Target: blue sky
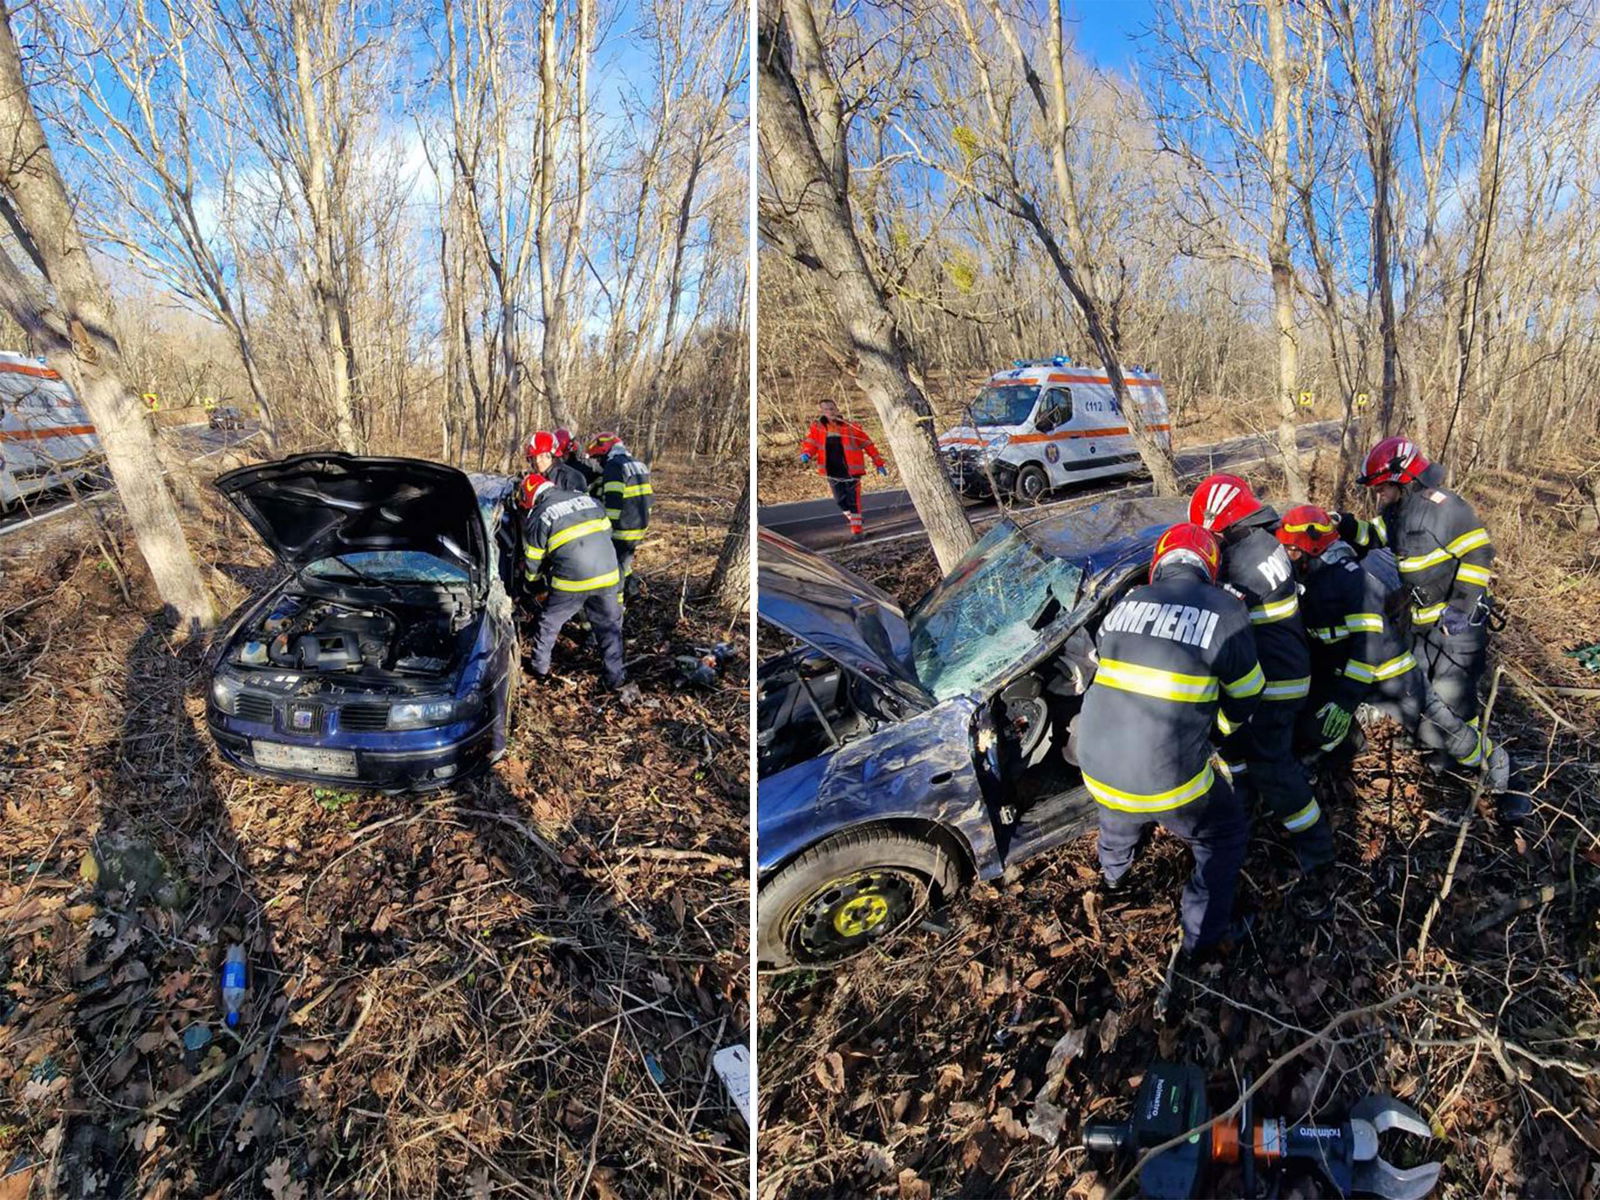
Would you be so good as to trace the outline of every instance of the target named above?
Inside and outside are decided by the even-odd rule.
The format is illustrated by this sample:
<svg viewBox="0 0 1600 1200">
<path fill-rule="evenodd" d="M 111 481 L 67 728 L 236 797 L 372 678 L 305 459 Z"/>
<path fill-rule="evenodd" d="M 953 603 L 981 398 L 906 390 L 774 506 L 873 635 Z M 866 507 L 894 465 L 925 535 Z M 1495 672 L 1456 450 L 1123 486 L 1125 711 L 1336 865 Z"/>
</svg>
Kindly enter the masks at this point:
<svg viewBox="0 0 1600 1200">
<path fill-rule="evenodd" d="M 1148 0 L 1068 0 L 1066 33 L 1068 38 L 1086 58 L 1102 69 L 1126 74 L 1138 51 L 1138 43 L 1132 39 L 1151 22 L 1152 7 Z"/>
</svg>

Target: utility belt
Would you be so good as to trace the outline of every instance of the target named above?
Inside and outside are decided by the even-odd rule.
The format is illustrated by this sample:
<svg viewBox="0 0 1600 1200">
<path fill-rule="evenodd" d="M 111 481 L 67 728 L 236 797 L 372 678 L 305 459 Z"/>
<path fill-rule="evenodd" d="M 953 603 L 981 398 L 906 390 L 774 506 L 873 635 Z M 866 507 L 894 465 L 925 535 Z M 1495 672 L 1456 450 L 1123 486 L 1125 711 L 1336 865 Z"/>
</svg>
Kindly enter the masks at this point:
<svg viewBox="0 0 1600 1200">
<path fill-rule="evenodd" d="M 1410 591 L 1410 611 L 1413 626 L 1430 629 L 1437 625 L 1448 602 L 1437 601 L 1430 604 L 1420 588 L 1412 587 Z M 1469 617 L 1469 627 L 1486 627 L 1489 631 L 1498 633 L 1505 628 L 1507 618 L 1486 591 L 1477 601 Z"/>
</svg>

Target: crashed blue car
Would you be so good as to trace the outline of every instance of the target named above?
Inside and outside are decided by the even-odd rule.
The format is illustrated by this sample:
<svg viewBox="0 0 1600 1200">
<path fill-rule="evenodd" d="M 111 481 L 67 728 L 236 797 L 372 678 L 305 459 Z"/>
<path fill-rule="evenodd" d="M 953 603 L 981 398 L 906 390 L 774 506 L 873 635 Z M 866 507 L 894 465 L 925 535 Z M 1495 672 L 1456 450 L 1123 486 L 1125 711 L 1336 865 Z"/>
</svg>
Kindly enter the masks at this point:
<svg viewBox="0 0 1600 1200">
<path fill-rule="evenodd" d="M 1165 528 L 1184 519 L 1181 501 L 1134 499 L 1107 501 L 1074 512 L 1004 520 L 988 532 L 948 575 L 907 612 L 883 591 L 788 539 L 762 531 L 758 545 L 758 615 L 786 646 L 763 660 L 758 673 L 758 961 L 771 967 L 836 962 L 884 939 L 936 896 L 950 897 L 972 878 L 987 879 L 1096 827 L 1096 811 L 1075 764 L 1073 725 L 1095 666 L 1093 640 L 1099 621 L 1128 589 L 1146 580 L 1153 546 Z"/>
<path fill-rule="evenodd" d="M 513 505 L 516 481 L 507 475 L 468 475 L 450 466 L 414 459 L 318 453 L 233 470 L 214 482 L 279 559 L 286 575 L 231 616 L 212 653 L 207 725 L 222 756 L 241 771 L 277 778 L 394 791 L 430 789 L 459 780 L 504 754 L 521 660 L 509 587 L 514 575 L 520 539 Z"/>
</svg>

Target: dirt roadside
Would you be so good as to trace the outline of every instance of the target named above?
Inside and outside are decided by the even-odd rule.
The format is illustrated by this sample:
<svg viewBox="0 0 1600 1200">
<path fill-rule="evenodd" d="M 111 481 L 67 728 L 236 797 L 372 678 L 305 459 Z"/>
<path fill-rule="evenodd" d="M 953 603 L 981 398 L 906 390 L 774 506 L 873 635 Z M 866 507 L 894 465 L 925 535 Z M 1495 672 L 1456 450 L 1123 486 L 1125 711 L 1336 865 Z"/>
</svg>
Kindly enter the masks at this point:
<svg viewBox="0 0 1600 1200">
<path fill-rule="evenodd" d="M 1231 1102 L 1245 1073 L 1264 1081 L 1257 1112 L 1295 1116 L 1337 1108 L 1372 1090 L 1396 1095 L 1426 1113 L 1440 1137 L 1422 1151 L 1446 1166 L 1436 1196 L 1592 1196 L 1600 1150 L 1600 751 L 1600 705 L 1553 689 L 1600 687 L 1564 650 L 1600 640 L 1600 554 L 1574 523 L 1581 504 L 1575 481 L 1595 457 L 1576 455 L 1541 477 L 1478 475 L 1461 484 L 1485 516 L 1499 549 L 1497 590 L 1511 621 L 1497 643 L 1503 676 L 1494 725 L 1538 787 L 1536 819 L 1514 837 L 1477 814 L 1421 957 L 1416 956 L 1423 920 L 1445 884 L 1467 793 L 1458 781 L 1430 777 L 1404 742 L 1379 729 L 1341 796 L 1324 795 L 1337 830 L 1338 912 L 1329 926 L 1302 926 L 1284 908 L 1290 851 L 1269 831 L 1254 838 L 1244 888 L 1258 912 L 1251 945 L 1237 967 L 1198 979 L 1199 996 L 1179 1027 L 1159 1027 L 1152 1010 L 1176 924 L 1175 899 L 1189 868 L 1183 846 L 1159 836 L 1131 875 L 1132 901 L 1113 910 L 1100 892 L 1092 838 L 1028 864 L 997 886 L 979 886 L 881 957 L 859 959 L 834 972 L 792 971 L 761 978 L 761 1197 L 1102 1197 L 1122 1176 L 1075 1145 L 1084 1120 L 1125 1118 L 1143 1071 L 1158 1056 L 1205 1066 L 1216 1106 Z M 914 540 L 841 554 L 840 561 L 909 602 L 937 577 L 930 554 Z M 1055 1048 L 1071 1051 L 1058 1076 L 1063 1132 L 1052 1142 L 1030 1133 Z M 1239 1195 L 1237 1178 L 1218 1176 L 1210 1194 Z M 1316 1196 L 1325 1189 L 1303 1183 L 1289 1195 Z"/>
<path fill-rule="evenodd" d="M 715 1049 L 743 1041 L 748 1024 L 746 626 L 695 594 L 711 570 L 736 493 L 706 469 L 657 464 L 655 534 L 639 556 L 647 594 L 628 611 L 629 666 L 652 706 L 624 713 L 606 696 L 589 651 L 564 637 L 550 685 L 524 684 L 512 753 L 487 777 L 420 799 L 255 781 L 221 764 L 205 734 L 202 648 L 175 646 L 152 615 L 159 606 L 112 518 L 98 544 L 86 519 L 65 516 L 0 543 L 0 1177 L 0 1195 L 168 1197 L 744 1196 L 749 1136 L 710 1064 Z M 204 496 L 185 522 L 229 607 L 273 574 L 269 557 L 241 522 Z M 252 988 L 236 1037 L 220 1025 L 217 970 L 229 942 L 246 945 Z M 737 650 L 711 688 L 683 687 L 674 657 L 721 641 Z M 148 881 L 98 888 L 80 873 L 93 843 L 105 863 L 148 867 Z"/>
</svg>

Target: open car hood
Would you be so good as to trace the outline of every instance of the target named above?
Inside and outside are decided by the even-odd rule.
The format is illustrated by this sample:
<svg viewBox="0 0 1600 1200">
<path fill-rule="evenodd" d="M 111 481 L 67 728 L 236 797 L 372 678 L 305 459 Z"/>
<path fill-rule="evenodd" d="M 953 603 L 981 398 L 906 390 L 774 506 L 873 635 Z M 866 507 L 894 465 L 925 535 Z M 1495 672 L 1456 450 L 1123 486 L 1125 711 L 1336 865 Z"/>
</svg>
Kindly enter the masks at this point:
<svg viewBox="0 0 1600 1200">
<path fill-rule="evenodd" d="M 485 588 L 492 569 L 491 552 L 474 487 L 466 474 L 450 466 L 417 459 L 324 452 L 299 455 L 273 462 L 236 469 L 217 477 L 215 484 L 284 563 L 297 570 L 325 558 L 369 551 L 421 551 L 466 570 L 476 592 Z"/>
<path fill-rule="evenodd" d="M 891 596 L 829 560 L 781 536 L 762 529 L 758 535 L 758 616 L 832 659 L 846 669 L 920 708 L 932 707 L 934 700 L 918 682 L 911 660 L 910 631 L 903 611 Z"/>
</svg>

